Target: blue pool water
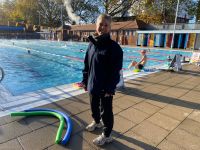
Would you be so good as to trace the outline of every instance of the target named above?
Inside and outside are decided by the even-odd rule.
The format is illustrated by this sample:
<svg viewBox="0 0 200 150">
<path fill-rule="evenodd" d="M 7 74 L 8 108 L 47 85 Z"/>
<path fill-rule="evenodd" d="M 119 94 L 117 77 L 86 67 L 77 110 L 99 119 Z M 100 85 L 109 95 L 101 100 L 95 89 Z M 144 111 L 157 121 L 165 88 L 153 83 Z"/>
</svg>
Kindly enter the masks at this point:
<svg viewBox="0 0 200 150">
<path fill-rule="evenodd" d="M 47 41 L 41 40 L 0 40 L 0 66 L 4 69 L 5 77 L 2 83 L 4 87 L 10 91 L 13 95 L 17 95 L 28 92 L 39 90 L 45 88 L 81 81 L 82 77 L 83 62 L 85 54 L 87 47 L 88 43 L 66 42 Z M 172 58 L 176 53 L 180 53 L 187 57 L 191 57 L 192 52 L 174 51 L 152 50 L 147 53 L 148 57 L 147 67 L 152 66 L 163 65 L 167 63 L 166 59 L 169 54 Z M 125 71 L 129 64 L 133 59 L 137 61 L 140 59 L 140 49 L 136 48 L 123 47 L 124 54 L 124 58 L 123 67 Z M 26 53 L 30 48 L 31 54 Z"/>
</svg>

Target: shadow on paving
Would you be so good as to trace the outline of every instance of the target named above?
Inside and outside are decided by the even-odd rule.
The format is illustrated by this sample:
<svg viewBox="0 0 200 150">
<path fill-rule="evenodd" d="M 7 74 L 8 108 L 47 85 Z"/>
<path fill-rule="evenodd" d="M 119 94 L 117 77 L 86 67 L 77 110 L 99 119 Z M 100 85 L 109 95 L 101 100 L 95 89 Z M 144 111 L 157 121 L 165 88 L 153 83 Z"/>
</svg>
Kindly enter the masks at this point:
<svg viewBox="0 0 200 150">
<path fill-rule="evenodd" d="M 140 90 L 135 88 L 126 87 L 123 89 L 119 89 L 118 91 L 124 94 L 132 96 L 139 97 L 150 100 L 155 101 L 171 104 L 184 107 L 194 109 L 200 109 L 200 105 L 199 103 L 191 102 L 183 100 L 182 100 L 175 98 L 164 96 L 158 94 L 154 94 L 146 92 Z"/>
<path fill-rule="evenodd" d="M 93 145 L 91 140 L 91 143 L 86 143 L 88 144 L 95 149 L 103 148 L 104 149 L 110 149 L 110 146 L 114 147 L 117 149 L 122 149 L 126 150 L 135 149 L 132 147 L 130 147 L 125 144 L 120 142 L 115 139 L 117 138 L 122 139 L 126 141 L 144 149 L 155 150 L 157 150 L 157 148 L 141 141 L 139 141 L 133 138 L 123 135 L 123 133 L 119 133 L 115 131 L 113 131 L 112 134 L 114 138 L 114 139 L 113 143 L 109 144 L 107 144 L 104 146 L 100 146 L 99 148 Z M 63 106 L 56 103 L 51 103 L 56 107 L 53 109 L 58 109 L 58 110 L 66 113 L 70 115 L 73 123 L 73 129 L 74 131 L 72 132 L 71 138 L 73 138 L 72 136 L 79 135 L 82 137 L 83 137 L 83 132 L 88 132 L 84 130 L 84 127 L 89 123 L 76 116 L 78 114 L 72 115 L 71 112 L 64 108 L 64 104 Z M 41 124 L 43 124 L 44 125 L 34 130 L 36 130 L 48 126 L 52 126 L 56 128 L 58 127 L 58 124 L 55 124 L 59 122 L 58 120 L 51 122 L 42 121 L 42 117 L 44 119 L 47 117 L 35 116 L 33 117 L 28 117 L 22 118 L 19 120 L 17 121 L 21 124 L 24 124 L 29 125 L 32 123 L 37 122 Z M 77 150 L 82 150 L 83 148 L 83 140 L 81 137 L 81 139 L 78 144 L 70 139 L 68 143 L 64 146 L 60 144 L 55 146 L 65 148 L 71 148 L 76 147 Z M 102 130 L 98 129 L 91 133 L 93 134 L 100 135 L 102 132 Z M 79 102 L 84 102 L 84 100 L 77 98 L 74 99 Z M 55 144 L 47 146 L 49 147 L 49 148 L 55 145 Z M 81 126 L 79 122 L 81 122 L 82 125 Z M 79 114 L 83 112 L 78 113 Z M 45 107 L 44 105 L 43 108 Z"/>
<path fill-rule="evenodd" d="M 125 82 L 128 84 L 142 86 L 143 84 L 144 83 L 148 83 L 153 85 L 157 85 L 166 86 L 166 84 L 161 83 L 157 83 L 149 81 L 141 80 L 134 79 L 134 81 L 139 82 L 141 82 L 141 84 L 138 84 L 127 81 Z M 200 92 L 198 90 L 194 89 L 188 88 L 181 86 L 181 89 L 186 90 L 190 90 Z M 177 87 L 178 89 L 177 85 L 180 85 L 178 84 L 176 85 L 174 86 L 175 85 L 172 86 L 168 85 L 167 84 L 168 88 L 173 87 Z M 127 88 L 126 86 L 125 88 Z"/>
<path fill-rule="evenodd" d="M 198 71 L 185 70 L 181 70 L 183 71 L 175 72 L 174 73 L 182 75 L 187 75 L 198 76 L 196 77 L 200 76 L 200 72 Z M 200 67 L 199 68 L 200 70 Z"/>
<path fill-rule="evenodd" d="M 121 134 L 115 131 L 113 131 L 113 135 L 115 135 L 112 137 L 117 137 L 115 138 L 123 140 L 133 145 L 137 145 L 135 146 L 138 148 L 130 147 L 128 145 L 116 140 L 116 139 L 113 140 L 114 146 L 117 150 L 135 150 L 139 148 L 137 147 L 143 148 L 141 149 L 152 150 L 159 150 L 159 149 L 151 145 L 145 143 L 141 141 L 135 140 L 137 139 L 131 138 L 130 137 L 123 135 L 125 134 Z M 109 150 L 111 145 L 105 145 L 100 147 L 104 148 L 102 149 L 107 149 Z"/>
</svg>

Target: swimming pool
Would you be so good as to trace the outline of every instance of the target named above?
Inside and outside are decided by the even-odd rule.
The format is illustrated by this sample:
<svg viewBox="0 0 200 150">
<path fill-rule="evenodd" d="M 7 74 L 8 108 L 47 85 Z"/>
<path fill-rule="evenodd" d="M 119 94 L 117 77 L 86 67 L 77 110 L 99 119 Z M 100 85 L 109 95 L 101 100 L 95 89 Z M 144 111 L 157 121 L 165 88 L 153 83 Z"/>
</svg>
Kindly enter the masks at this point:
<svg viewBox="0 0 200 150">
<path fill-rule="evenodd" d="M 5 75 L 2 85 L 7 89 L 14 95 L 19 95 L 23 93 L 34 91 L 42 89 L 70 83 L 77 82 L 81 81 L 82 77 L 83 62 L 85 54 L 87 47 L 88 43 L 68 42 L 47 41 L 43 40 L 0 40 L 0 66 L 4 69 Z M 166 59 L 169 54 L 172 58 L 176 53 L 180 53 L 186 57 L 190 57 L 192 53 L 191 52 L 175 51 L 153 50 L 147 53 L 148 57 L 147 67 L 152 66 L 163 65 L 167 63 Z M 124 54 L 124 58 L 123 67 L 125 71 L 129 64 L 133 59 L 137 61 L 140 59 L 140 53 L 138 48 L 123 47 Z M 30 50 L 30 54 L 26 51 Z"/>
</svg>

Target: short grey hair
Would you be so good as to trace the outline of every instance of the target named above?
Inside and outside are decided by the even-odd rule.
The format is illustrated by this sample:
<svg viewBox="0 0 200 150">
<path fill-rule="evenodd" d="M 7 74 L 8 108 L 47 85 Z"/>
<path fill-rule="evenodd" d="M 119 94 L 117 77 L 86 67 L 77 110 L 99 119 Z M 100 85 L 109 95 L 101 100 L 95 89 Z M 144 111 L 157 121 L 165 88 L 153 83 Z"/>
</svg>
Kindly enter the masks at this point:
<svg viewBox="0 0 200 150">
<path fill-rule="evenodd" d="M 106 14 L 102 14 L 98 16 L 96 23 L 100 21 L 101 20 L 105 19 L 106 20 L 107 20 L 110 24 L 112 20 L 110 15 Z"/>
</svg>

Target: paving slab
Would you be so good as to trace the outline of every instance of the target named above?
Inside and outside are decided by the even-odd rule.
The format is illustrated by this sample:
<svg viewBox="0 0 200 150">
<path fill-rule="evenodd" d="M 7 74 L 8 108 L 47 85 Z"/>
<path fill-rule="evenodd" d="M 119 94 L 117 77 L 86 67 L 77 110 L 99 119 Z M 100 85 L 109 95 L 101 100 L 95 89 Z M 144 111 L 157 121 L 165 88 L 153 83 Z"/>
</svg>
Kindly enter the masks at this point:
<svg viewBox="0 0 200 150">
<path fill-rule="evenodd" d="M 160 94 L 155 94 L 153 97 L 145 99 L 147 100 L 145 101 L 151 104 L 161 108 L 165 107 L 165 106 L 170 104 L 171 103 L 175 100 L 176 100 L 176 99 L 166 96 L 158 95 Z"/>
<path fill-rule="evenodd" d="M 198 86 L 197 86 L 192 90 L 197 90 L 195 91 L 200 92 L 200 85 Z"/>
<path fill-rule="evenodd" d="M 183 130 L 187 131 L 187 132 L 200 137 L 200 122 L 195 121 L 195 120 L 190 119 L 186 119 L 180 124 L 181 125 L 177 127 Z"/>
<path fill-rule="evenodd" d="M 41 128 L 37 130 L 35 130 L 29 134 L 27 134 L 23 135 L 18 138 L 19 142 L 20 142 L 24 149 L 29 150 L 39 150 L 44 149 L 52 145 L 54 145 L 56 135 L 58 126 L 50 125 L 44 128 Z"/>
<path fill-rule="evenodd" d="M 28 133 L 32 132 L 31 128 L 28 127 L 26 123 L 23 120 L 18 122 L 13 122 L 3 125 L 0 126 L 0 143 L 2 143 L 12 139 L 17 138 L 17 137 L 22 135 Z"/>
<path fill-rule="evenodd" d="M 144 102 L 139 103 L 133 106 L 133 108 L 137 109 L 151 115 L 159 111 L 161 108 L 154 105 L 148 103 L 144 101 Z"/>
<path fill-rule="evenodd" d="M 123 90 L 119 90 L 121 91 L 117 91 L 114 96 L 113 98 L 114 102 L 115 100 L 124 96 L 126 96 L 126 94 L 127 92 Z M 123 92 L 122 93 L 122 91 L 123 91 Z"/>
<path fill-rule="evenodd" d="M 122 117 L 118 115 L 117 114 L 114 118 L 114 125 L 113 130 L 117 132 L 118 133 L 122 134 L 126 132 L 135 126 L 136 124 L 131 121 L 128 120 L 123 117 Z"/>
<path fill-rule="evenodd" d="M 122 109 L 126 109 L 136 104 L 136 102 L 134 102 L 134 98 L 133 95 L 131 99 L 130 96 L 125 96 L 121 98 L 114 101 L 113 104 L 113 105 L 118 107 Z"/>
<path fill-rule="evenodd" d="M 167 140 L 183 147 L 188 150 L 190 149 L 191 150 L 199 150 L 200 148 L 200 137 L 199 137 L 187 132 L 187 131 L 179 129 L 176 129 L 175 131 L 170 134 L 170 135 L 166 137 Z"/>
<path fill-rule="evenodd" d="M 23 150 L 23 147 L 22 147 L 17 139 L 13 139 L 13 140 L 8 141 L 4 143 L 0 144 L 0 149 L 3 150 Z"/>
<path fill-rule="evenodd" d="M 185 95 L 179 98 L 180 101 L 181 99 L 181 101 L 186 103 L 189 105 L 187 107 L 195 109 L 199 109 L 200 107 L 200 102 L 198 98 L 194 97 L 189 97 Z"/>
<path fill-rule="evenodd" d="M 75 101 L 67 105 L 67 107 L 72 107 L 77 109 L 78 110 L 80 111 L 77 113 L 84 111 L 89 110 L 90 106 L 91 105 L 80 102 Z M 74 112 L 73 114 L 75 114 Z"/>
<path fill-rule="evenodd" d="M 162 114 L 158 112 L 158 113 L 155 114 L 148 118 L 147 120 L 154 124 L 163 128 L 169 131 L 171 131 L 177 127 L 181 122 L 172 118 Z"/>
<path fill-rule="evenodd" d="M 155 146 L 159 144 L 169 133 L 170 132 L 158 126 L 151 123 L 151 122 L 144 120 L 146 121 L 144 121 L 132 129 L 131 130 L 135 133 L 147 139 L 153 143 L 153 146 Z"/>
<path fill-rule="evenodd" d="M 95 149 L 90 145 L 88 144 L 90 143 L 88 143 L 79 136 L 77 135 L 75 135 L 71 137 L 68 143 L 64 146 L 59 144 L 55 144 L 47 148 L 47 150 L 90 150 Z"/>
<path fill-rule="evenodd" d="M 183 82 L 174 86 L 178 88 L 190 90 L 196 87 L 196 86 L 197 85 L 193 84 L 187 82 Z"/>
<path fill-rule="evenodd" d="M 158 87 L 158 86 L 151 85 L 151 86 L 146 87 L 143 89 L 141 90 L 148 93 L 150 93 L 148 92 L 155 94 L 157 94 L 163 91 L 163 89 Z"/>
<path fill-rule="evenodd" d="M 188 150 L 186 149 L 180 145 L 178 145 L 165 139 L 157 146 L 158 149 L 165 150 Z"/>
<path fill-rule="evenodd" d="M 0 120 L 0 126 L 8 123 L 6 121 L 5 118 L 6 117 L 1 117 Z"/>
<path fill-rule="evenodd" d="M 188 117 L 188 118 L 198 122 L 200 122 L 200 110 L 196 110 L 192 112 Z"/>
<path fill-rule="evenodd" d="M 32 117 L 28 117 L 24 118 L 24 122 L 25 121 L 27 126 L 28 126 L 33 130 L 35 130 L 49 125 L 60 121 L 56 118 L 51 116 L 30 116 Z"/>
<path fill-rule="evenodd" d="M 113 107 L 113 114 L 115 115 L 122 111 L 123 109 L 120 108 L 116 106 L 117 107 Z"/>
<path fill-rule="evenodd" d="M 160 113 L 170 117 L 176 120 L 182 121 L 190 114 L 186 112 L 179 109 L 179 110 L 174 109 L 170 107 L 167 107 L 167 108 L 160 111 L 159 110 Z"/>
<path fill-rule="evenodd" d="M 6 124 L 9 123 L 16 121 L 19 121 L 25 117 L 22 116 L 12 117 L 9 115 L 1 117 L 0 118 L 0 125 Z"/>
<path fill-rule="evenodd" d="M 99 129 L 94 132 L 89 132 L 85 131 L 78 133 L 79 136 L 92 146 L 92 149 L 96 150 L 94 149 L 99 149 L 99 147 L 95 145 L 94 145 L 92 141 L 93 141 L 93 139 L 97 138 L 100 134 L 101 136 L 102 130 L 103 129 Z"/>
<path fill-rule="evenodd" d="M 88 111 L 82 112 L 80 113 L 73 117 L 75 117 L 78 121 L 79 119 L 81 123 L 85 126 L 92 122 L 93 120 L 92 116 L 91 115 L 91 110 L 86 110 Z"/>
<path fill-rule="evenodd" d="M 146 82 L 146 79 L 142 79 L 141 81 L 138 77 L 138 79 L 134 79 L 126 81 L 125 83 L 125 87 L 134 88 L 138 89 L 142 89 L 151 85 L 155 83 L 151 82 Z"/>
<path fill-rule="evenodd" d="M 137 124 L 138 124 L 150 116 L 150 115 L 142 111 L 135 109 L 132 107 L 130 108 L 129 108 L 119 113 L 118 115 L 123 117 Z"/>
<path fill-rule="evenodd" d="M 73 116 L 72 118 L 71 116 L 72 126 L 72 133 L 70 134 L 74 135 L 84 130 L 85 130 L 85 125 L 84 125 L 82 121 L 81 123 L 81 119 L 75 116 Z"/>
<path fill-rule="evenodd" d="M 199 105 L 200 107 L 200 104 L 197 102 L 192 100 L 187 97 L 183 96 L 184 97 L 179 97 L 181 98 L 177 99 L 170 104 L 171 105 L 178 108 L 179 109 L 184 110 L 188 112 L 194 111 L 193 110 L 198 108 Z"/>
<path fill-rule="evenodd" d="M 156 150 L 158 149 L 154 146 L 153 145 L 152 147 L 153 143 L 144 137 L 140 136 L 141 135 L 138 135 L 132 131 L 131 130 L 129 131 L 117 138 L 115 140 L 113 143 L 113 146 L 118 150 L 118 149 L 121 150 L 146 150 L 144 149 L 149 150 Z"/>
<path fill-rule="evenodd" d="M 186 94 L 185 95 L 185 96 L 198 101 L 200 102 L 200 92 L 196 91 L 190 91 Z"/>
</svg>

